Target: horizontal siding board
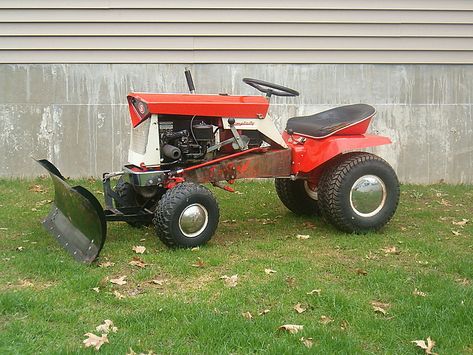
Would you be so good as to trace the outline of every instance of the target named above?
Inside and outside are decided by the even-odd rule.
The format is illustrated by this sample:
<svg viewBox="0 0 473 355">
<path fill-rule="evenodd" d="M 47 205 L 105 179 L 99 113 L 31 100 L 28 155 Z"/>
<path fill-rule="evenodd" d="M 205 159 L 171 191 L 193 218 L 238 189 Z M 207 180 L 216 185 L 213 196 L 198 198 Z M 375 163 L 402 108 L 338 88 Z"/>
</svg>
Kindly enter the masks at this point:
<svg viewBox="0 0 473 355">
<path fill-rule="evenodd" d="M 473 51 L 448 52 L 444 51 L 335 51 L 213 51 L 101 51 L 97 50 L 75 51 L 55 51 L 33 50 L 31 51 L 4 51 L 0 53 L 0 63 L 142 63 L 270 63 L 368 63 L 391 64 L 401 63 L 420 64 L 438 64 L 442 63 L 461 64 L 471 64 Z"/>
<path fill-rule="evenodd" d="M 101 8 L 105 9 L 118 8 L 139 8 L 143 9 L 154 8 L 171 8 L 175 9 L 190 8 L 198 9 L 219 8 L 279 8 L 334 9 L 400 9 L 423 10 L 427 8 L 433 10 L 473 10 L 473 5 L 471 0 L 432 0 L 428 1 L 424 0 L 414 0 L 380 1 L 376 2 L 368 0 L 293 0 L 289 2 L 286 0 L 245 0 L 233 1 L 211 0 L 142 0 L 131 2 L 128 0 L 81 0 L 77 1 L 51 0 L 46 1 L 30 0 L 13 1 L 9 0 L 0 0 L 0 8 L 7 9 L 77 9 L 86 8 L 97 9 Z"/>
<path fill-rule="evenodd" d="M 428 50 L 447 51 L 473 50 L 473 38 L 423 38 L 420 42 L 419 38 L 365 38 L 361 37 L 353 38 L 337 37 L 333 38 L 325 37 L 96 37 L 92 38 L 88 37 L 4 37 L 1 42 L 0 50 L 34 50 L 38 49 L 57 50 L 112 50 L 116 49 L 123 50 L 204 50 L 224 51 L 233 50 L 279 50 L 283 51 L 302 50 L 409 50 L 424 51 Z"/>
<path fill-rule="evenodd" d="M 414 11 L 392 10 L 302 10 L 292 9 L 284 10 L 268 9 L 262 10 L 258 9 L 252 10 L 230 9 L 149 9 L 145 11 L 138 9 L 88 9 L 66 10 L 60 9 L 30 10 L 3 9 L 0 13 L 0 22 L 102 22 L 171 22 L 244 23 L 374 23 L 456 23 L 473 24 L 473 11 Z"/>
<path fill-rule="evenodd" d="M 0 0 L 0 62 L 5 63 L 133 63 L 241 63 L 473 63 L 473 1 L 455 0 L 406 0 L 377 2 L 362 0 L 295 0 L 291 2 L 276 0 L 226 2 L 213 0 L 165 1 L 140 0 L 133 3 L 121 0 L 81 0 L 73 2 L 62 0 L 38 1 L 26 0 L 15 2 Z"/>
<path fill-rule="evenodd" d="M 62 36 L 66 37 L 85 36 L 134 36 L 138 37 L 157 36 L 211 36 L 215 37 L 242 36 L 252 37 L 257 36 L 264 36 L 281 37 L 285 36 L 308 37 L 440 37 L 473 37 L 473 25 L 415 24 L 307 24 L 302 23 L 284 24 L 268 24 L 256 23 L 246 27 L 244 24 L 232 23 L 221 24 L 217 23 L 73 23 L 0 23 L 0 36 Z"/>
</svg>

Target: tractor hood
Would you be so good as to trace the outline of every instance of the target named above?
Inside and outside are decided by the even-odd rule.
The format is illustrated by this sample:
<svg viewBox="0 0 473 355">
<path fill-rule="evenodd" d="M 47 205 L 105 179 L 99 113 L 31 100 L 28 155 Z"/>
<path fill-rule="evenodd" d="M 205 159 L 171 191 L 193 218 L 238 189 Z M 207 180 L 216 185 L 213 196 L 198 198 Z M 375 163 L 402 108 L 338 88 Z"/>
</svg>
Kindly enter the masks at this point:
<svg viewBox="0 0 473 355">
<path fill-rule="evenodd" d="M 265 118 L 269 104 L 268 100 L 262 96 L 240 96 L 218 95 L 171 94 L 132 93 L 127 96 L 132 124 L 134 128 L 153 114 L 157 114 L 199 116 L 222 117 L 247 118 Z"/>
</svg>

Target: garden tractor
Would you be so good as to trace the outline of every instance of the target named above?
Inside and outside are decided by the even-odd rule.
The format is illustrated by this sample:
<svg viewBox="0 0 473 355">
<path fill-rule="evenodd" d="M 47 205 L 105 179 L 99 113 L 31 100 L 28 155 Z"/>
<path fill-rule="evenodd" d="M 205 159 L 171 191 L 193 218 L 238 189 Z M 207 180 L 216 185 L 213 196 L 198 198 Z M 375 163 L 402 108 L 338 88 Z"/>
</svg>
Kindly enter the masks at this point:
<svg viewBox="0 0 473 355">
<path fill-rule="evenodd" d="M 107 222 L 124 221 L 134 227 L 153 225 L 157 236 L 166 246 L 190 248 L 202 245 L 209 241 L 216 231 L 219 220 L 219 207 L 213 193 L 202 185 L 208 183 L 233 193 L 232 185 L 236 179 L 274 178 L 277 196 L 292 213 L 310 216 L 321 215 L 336 228 L 348 233 L 363 233 L 379 230 L 393 217 L 399 201 L 399 184 L 395 172 L 384 159 L 360 149 L 392 143 L 389 138 L 365 133 L 376 111 L 371 105 L 357 104 L 342 106 L 308 116 L 289 118 L 283 133 L 279 131 L 267 113 L 272 96 L 294 97 L 300 95 L 296 90 L 269 82 L 245 77 L 242 81 L 264 94 L 256 96 L 239 96 L 224 94 L 206 95 L 196 94 L 190 70 L 186 70 L 185 74 L 190 94 L 174 94 L 133 92 L 127 97 L 132 126 L 128 160 L 122 171 L 103 173 L 104 209 L 92 193 L 80 186 L 72 187 L 55 166 L 47 160 L 37 160 L 49 173 L 53 181 L 55 196 L 51 211 L 42 224 L 77 261 L 90 263 L 98 257 L 106 238 Z"/>
</svg>

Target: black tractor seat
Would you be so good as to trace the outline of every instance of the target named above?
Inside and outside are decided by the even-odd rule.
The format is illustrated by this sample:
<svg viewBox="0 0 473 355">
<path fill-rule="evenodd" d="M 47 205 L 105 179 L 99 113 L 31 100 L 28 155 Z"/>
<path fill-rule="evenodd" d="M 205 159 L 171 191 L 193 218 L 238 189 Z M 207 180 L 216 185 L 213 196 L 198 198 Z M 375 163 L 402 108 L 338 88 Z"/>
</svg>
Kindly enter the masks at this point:
<svg viewBox="0 0 473 355">
<path fill-rule="evenodd" d="M 375 108 L 366 104 L 354 104 L 334 108 L 309 116 L 292 117 L 287 121 L 286 131 L 309 136 L 316 138 L 325 138 L 343 129 L 356 124 L 372 117 L 376 112 Z"/>
</svg>

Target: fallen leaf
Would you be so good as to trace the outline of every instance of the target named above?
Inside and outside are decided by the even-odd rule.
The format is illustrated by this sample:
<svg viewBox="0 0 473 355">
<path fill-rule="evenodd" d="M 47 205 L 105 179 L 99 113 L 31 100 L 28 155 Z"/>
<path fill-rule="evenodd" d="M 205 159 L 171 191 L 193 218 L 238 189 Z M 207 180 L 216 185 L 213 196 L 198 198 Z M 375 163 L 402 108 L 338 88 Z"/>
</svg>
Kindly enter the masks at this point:
<svg viewBox="0 0 473 355">
<path fill-rule="evenodd" d="M 100 291 L 99 287 L 95 287 L 91 289 L 97 293 L 101 292 Z"/>
<path fill-rule="evenodd" d="M 107 334 L 102 334 L 102 336 L 100 337 L 92 333 L 87 333 L 83 335 L 87 337 L 83 342 L 85 346 L 86 347 L 93 347 L 97 350 L 99 350 L 101 346 L 105 343 L 109 343 Z"/>
<path fill-rule="evenodd" d="M 340 329 L 343 330 L 344 330 L 348 329 L 349 325 L 348 321 L 344 320 L 342 320 L 340 324 Z"/>
<path fill-rule="evenodd" d="M 142 246 L 133 246 L 132 250 L 136 253 L 138 254 L 142 254 L 146 251 L 146 247 Z"/>
<path fill-rule="evenodd" d="M 112 321 L 108 319 L 103 321 L 105 322 L 104 323 L 96 327 L 96 331 L 100 333 L 108 333 L 112 332 L 116 333 L 118 329 L 115 325 L 114 327 L 113 321 Z"/>
<path fill-rule="evenodd" d="M 38 185 L 32 185 L 31 187 L 30 185 L 29 191 L 37 193 L 41 193 L 45 191 L 43 187 L 44 186 Z"/>
<path fill-rule="evenodd" d="M 24 247 L 23 246 L 19 246 L 15 249 L 18 251 L 23 251 L 24 249 Z"/>
<path fill-rule="evenodd" d="M 427 339 L 427 343 L 423 340 L 415 340 L 411 342 L 415 344 L 415 345 L 419 347 L 425 351 L 425 354 L 434 355 L 436 355 L 436 353 L 432 352 L 433 348 L 434 347 L 436 343 L 429 337 Z"/>
<path fill-rule="evenodd" d="M 300 340 L 307 348 L 311 348 L 313 345 L 313 338 L 307 338 L 301 337 Z"/>
<path fill-rule="evenodd" d="M 201 268 L 205 267 L 205 265 L 204 261 L 199 258 L 194 264 L 191 265 L 194 267 Z"/>
<path fill-rule="evenodd" d="M 115 263 L 108 261 L 106 262 L 102 262 L 97 265 L 102 268 L 107 268 L 115 265 Z"/>
<path fill-rule="evenodd" d="M 198 247 L 194 247 L 190 250 L 193 251 L 199 251 L 200 249 L 200 247 L 196 246 Z"/>
<path fill-rule="evenodd" d="M 259 316 L 261 316 L 265 315 L 271 311 L 269 309 L 265 309 L 259 312 L 258 313 Z"/>
<path fill-rule="evenodd" d="M 369 273 L 367 271 L 361 268 L 358 268 L 354 271 L 359 275 L 361 275 L 365 276 Z"/>
<path fill-rule="evenodd" d="M 141 240 L 140 238 L 140 242 L 142 242 L 146 241 L 146 238 L 142 238 Z"/>
<path fill-rule="evenodd" d="M 319 323 L 320 321 L 320 323 L 325 325 L 330 323 L 334 321 L 333 319 L 327 316 L 323 315 L 320 318 Z"/>
<path fill-rule="evenodd" d="M 303 330 L 303 325 L 286 324 L 279 327 L 278 326 L 278 330 L 281 330 L 286 331 L 292 334 L 295 334 Z"/>
<path fill-rule="evenodd" d="M 310 235 L 302 235 L 298 234 L 297 236 L 296 234 L 296 239 L 301 240 L 306 240 L 310 238 Z"/>
<path fill-rule="evenodd" d="M 461 221 L 455 222 L 457 221 L 452 221 L 452 224 L 455 225 L 462 226 L 462 227 L 466 225 L 469 221 L 468 219 L 462 219 Z"/>
<path fill-rule="evenodd" d="M 447 207 L 451 207 L 452 206 L 450 202 L 442 198 L 440 202 L 437 202 L 440 204 Z"/>
<path fill-rule="evenodd" d="M 238 282 L 238 275 L 236 274 L 237 275 L 228 276 L 226 275 L 219 277 L 224 280 L 225 285 L 228 287 L 236 287 Z"/>
<path fill-rule="evenodd" d="M 320 296 L 321 292 L 321 289 L 313 289 L 312 291 L 305 293 L 308 295 L 312 295 L 317 294 L 315 295 Z"/>
<path fill-rule="evenodd" d="M 313 222 L 305 221 L 307 222 L 303 222 L 303 226 L 307 228 L 316 228 L 316 226 Z"/>
<path fill-rule="evenodd" d="M 266 270 L 264 270 L 267 275 L 268 275 L 278 272 L 272 269 L 266 268 L 264 269 Z"/>
<path fill-rule="evenodd" d="M 162 286 L 165 282 L 167 280 L 162 279 L 154 279 L 149 282 L 160 286 Z"/>
<path fill-rule="evenodd" d="M 304 308 L 300 303 L 298 303 L 292 308 L 299 314 L 300 314 L 306 311 L 307 309 L 308 308 Z"/>
<path fill-rule="evenodd" d="M 391 305 L 388 303 L 384 303 L 377 301 L 371 301 L 370 304 L 372 305 L 373 309 L 376 313 L 380 313 L 384 315 L 388 314 L 387 313 L 387 309 L 389 309 Z"/>
<path fill-rule="evenodd" d="M 145 268 L 148 264 L 146 264 L 143 260 L 138 257 L 135 257 L 127 264 L 141 268 Z"/>
<path fill-rule="evenodd" d="M 381 249 L 384 253 L 389 254 L 399 255 L 400 253 L 400 251 L 395 247 L 397 246 L 392 246 L 390 247 L 386 247 L 382 249 Z"/>
<path fill-rule="evenodd" d="M 125 282 L 126 275 L 122 276 L 118 278 L 114 279 L 110 279 L 110 282 L 117 285 L 124 285 L 128 282 L 126 280 Z"/>
<path fill-rule="evenodd" d="M 116 298 L 120 300 L 125 298 L 125 296 L 118 291 L 115 290 L 114 292 L 113 290 L 113 294 L 115 297 Z"/>
<path fill-rule="evenodd" d="M 426 293 L 425 293 L 421 291 L 416 288 L 415 288 L 413 292 L 413 295 L 422 297 L 426 297 Z"/>
<path fill-rule="evenodd" d="M 248 310 L 247 312 L 243 312 L 242 315 L 243 317 L 249 320 L 250 320 L 254 317 L 252 315 Z"/>
<path fill-rule="evenodd" d="M 455 230 L 451 230 L 452 234 L 456 236 L 460 236 L 462 234 L 460 232 Z"/>
</svg>

